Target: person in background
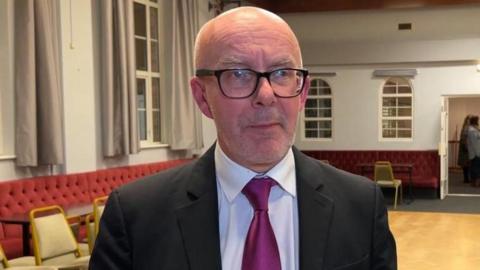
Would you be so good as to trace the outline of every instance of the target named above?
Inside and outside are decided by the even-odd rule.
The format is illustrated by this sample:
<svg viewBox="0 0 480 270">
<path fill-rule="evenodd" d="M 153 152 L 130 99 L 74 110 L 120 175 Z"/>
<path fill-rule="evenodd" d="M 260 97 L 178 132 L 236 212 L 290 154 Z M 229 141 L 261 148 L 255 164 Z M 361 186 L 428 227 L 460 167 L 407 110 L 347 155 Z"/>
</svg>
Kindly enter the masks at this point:
<svg viewBox="0 0 480 270">
<path fill-rule="evenodd" d="M 194 58 L 196 72 L 190 83 L 193 96 L 203 114 L 214 121 L 217 133 L 217 141 L 204 155 L 186 166 L 172 169 L 120 187 L 110 195 L 101 220 L 99 232 L 90 262 L 90 269 L 98 270 L 139 269 L 172 270 L 202 269 L 209 270 L 317 270 L 321 269 L 392 270 L 397 269 L 396 245 L 388 223 L 388 216 L 381 190 L 373 181 L 335 168 L 307 156 L 292 145 L 298 119 L 306 100 L 310 83 L 308 72 L 303 66 L 299 43 L 287 23 L 278 16 L 265 10 L 252 7 L 240 7 L 225 12 L 203 25 L 196 39 Z"/>
<path fill-rule="evenodd" d="M 480 186 L 480 139 L 479 120 L 479 116 L 472 116 L 469 121 L 470 124 L 468 129 L 467 142 L 468 151 L 470 162 L 470 170 L 471 182 L 472 186 Z"/>
<path fill-rule="evenodd" d="M 470 123 L 470 119 L 472 115 L 467 115 L 464 119 L 460 135 L 459 146 L 457 164 L 462 168 L 463 172 L 463 182 L 465 183 L 469 183 L 470 181 L 469 163 L 470 163 L 467 144 L 468 131 Z"/>
</svg>

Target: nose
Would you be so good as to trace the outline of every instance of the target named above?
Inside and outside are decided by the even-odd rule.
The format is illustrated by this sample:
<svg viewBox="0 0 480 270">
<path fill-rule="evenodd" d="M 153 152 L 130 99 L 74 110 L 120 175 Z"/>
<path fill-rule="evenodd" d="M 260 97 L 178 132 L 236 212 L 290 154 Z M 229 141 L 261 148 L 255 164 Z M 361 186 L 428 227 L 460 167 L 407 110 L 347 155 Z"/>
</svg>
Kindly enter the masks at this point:
<svg viewBox="0 0 480 270">
<path fill-rule="evenodd" d="M 254 106 L 270 106 L 276 102 L 277 98 L 274 93 L 274 91 L 270 83 L 267 78 L 263 77 L 259 80 L 257 87 L 258 88 L 254 96 L 253 103 Z"/>
</svg>

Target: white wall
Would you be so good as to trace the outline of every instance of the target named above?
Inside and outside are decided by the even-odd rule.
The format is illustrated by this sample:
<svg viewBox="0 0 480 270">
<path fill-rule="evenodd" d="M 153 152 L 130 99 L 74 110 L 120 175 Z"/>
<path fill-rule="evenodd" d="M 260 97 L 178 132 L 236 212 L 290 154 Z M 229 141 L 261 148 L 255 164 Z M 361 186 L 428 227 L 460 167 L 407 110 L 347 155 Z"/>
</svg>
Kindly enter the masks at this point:
<svg viewBox="0 0 480 270">
<path fill-rule="evenodd" d="M 480 74 L 475 67 L 480 58 L 480 29 L 476 27 L 480 5 L 466 7 L 407 10 L 366 11 L 299 14 L 281 14 L 297 34 L 301 46 L 306 67 L 312 72 L 336 72 L 338 76 L 325 78 L 332 88 L 333 102 L 333 140 L 321 142 L 302 141 L 297 131 L 296 145 L 305 150 L 354 150 L 417 150 L 436 149 L 439 141 L 440 125 L 440 96 L 448 95 L 480 94 Z M 372 76 L 374 69 L 415 68 L 419 74 L 411 81 L 414 93 L 414 107 L 413 140 L 408 142 L 379 142 L 379 94 L 383 80 Z M 397 23 L 413 22 L 413 31 L 409 32 L 396 31 Z"/>
</svg>

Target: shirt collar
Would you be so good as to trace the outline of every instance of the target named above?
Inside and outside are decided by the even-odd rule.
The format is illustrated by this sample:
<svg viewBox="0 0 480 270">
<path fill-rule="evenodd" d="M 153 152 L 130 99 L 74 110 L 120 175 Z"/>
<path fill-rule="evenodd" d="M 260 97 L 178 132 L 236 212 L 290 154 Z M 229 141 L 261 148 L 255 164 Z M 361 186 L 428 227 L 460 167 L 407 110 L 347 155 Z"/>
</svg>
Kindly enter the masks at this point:
<svg viewBox="0 0 480 270">
<path fill-rule="evenodd" d="M 229 202 L 233 201 L 243 188 L 252 178 L 257 177 L 267 176 L 275 180 L 282 189 L 289 193 L 292 197 L 296 197 L 296 190 L 295 165 L 293 153 L 291 147 L 280 162 L 267 172 L 263 174 L 259 174 L 238 164 L 229 158 L 223 151 L 217 142 L 215 149 L 215 165 L 217 178 L 221 187 Z"/>
</svg>

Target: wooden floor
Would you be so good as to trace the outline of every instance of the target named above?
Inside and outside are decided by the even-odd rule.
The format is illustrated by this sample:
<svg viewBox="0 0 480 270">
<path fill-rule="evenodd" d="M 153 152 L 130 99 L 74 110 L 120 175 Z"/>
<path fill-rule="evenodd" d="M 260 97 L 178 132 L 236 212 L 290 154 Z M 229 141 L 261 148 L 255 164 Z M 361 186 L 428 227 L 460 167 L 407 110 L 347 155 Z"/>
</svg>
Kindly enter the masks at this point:
<svg viewBox="0 0 480 270">
<path fill-rule="evenodd" d="M 398 265 L 398 270 L 480 270 L 480 215 L 464 214 L 413 212 L 389 211 L 390 226 L 397 243 Z"/>
</svg>

